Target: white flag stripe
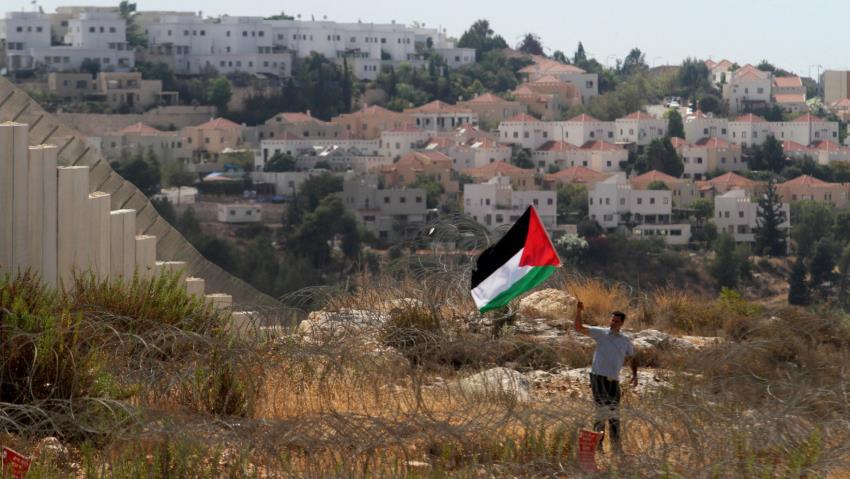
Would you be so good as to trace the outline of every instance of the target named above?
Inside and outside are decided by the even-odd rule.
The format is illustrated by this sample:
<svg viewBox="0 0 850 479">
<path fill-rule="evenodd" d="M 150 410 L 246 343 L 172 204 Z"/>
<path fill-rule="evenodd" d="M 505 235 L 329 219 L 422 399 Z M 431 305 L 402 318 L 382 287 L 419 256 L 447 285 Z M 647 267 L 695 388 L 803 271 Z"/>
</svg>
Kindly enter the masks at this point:
<svg viewBox="0 0 850 479">
<path fill-rule="evenodd" d="M 486 305 L 503 292 L 507 290 L 526 275 L 535 266 L 520 266 L 520 262 L 524 248 L 518 251 L 514 256 L 485 279 L 476 287 L 471 292 L 476 305 L 479 309 Z"/>
</svg>

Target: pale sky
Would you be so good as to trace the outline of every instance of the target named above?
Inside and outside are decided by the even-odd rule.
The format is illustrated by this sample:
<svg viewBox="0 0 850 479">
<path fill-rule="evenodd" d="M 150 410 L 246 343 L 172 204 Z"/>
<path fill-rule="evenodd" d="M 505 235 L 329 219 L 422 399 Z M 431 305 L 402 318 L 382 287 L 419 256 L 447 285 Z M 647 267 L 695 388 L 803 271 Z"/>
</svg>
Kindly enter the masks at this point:
<svg viewBox="0 0 850 479">
<path fill-rule="evenodd" d="M 292 15 L 301 14 L 302 20 L 327 18 L 334 21 L 396 22 L 408 24 L 417 21 L 430 27 L 443 26 L 450 36 L 458 37 L 477 19 L 488 18 L 492 28 L 514 46 L 525 32 L 537 33 L 550 53 L 559 49 L 571 55 L 579 41 L 603 64 L 613 64 L 615 58 L 623 58 L 633 46 L 642 49 L 649 65 L 677 64 L 687 56 L 718 59 L 726 58 L 739 64 L 756 63 L 764 58 L 776 65 L 804 76 L 816 76 L 818 69 L 850 69 L 850 45 L 844 32 L 850 15 L 850 2 L 843 0 L 809 0 L 805 2 L 786 0 L 587 0 L 548 0 L 533 2 L 503 2 L 476 0 L 432 0 L 415 2 L 395 0 L 313 0 L 276 2 L 209 0 L 137 0 L 139 10 L 167 10 L 202 11 L 205 16 L 232 15 L 267 16 L 283 11 Z M 36 0 L 48 13 L 60 5 L 74 5 L 70 0 Z M 3 0 L 3 9 L 33 9 L 27 0 Z M 97 5 L 117 5 L 118 0 L 80 0 L 78 4 Z"/>
</svg>

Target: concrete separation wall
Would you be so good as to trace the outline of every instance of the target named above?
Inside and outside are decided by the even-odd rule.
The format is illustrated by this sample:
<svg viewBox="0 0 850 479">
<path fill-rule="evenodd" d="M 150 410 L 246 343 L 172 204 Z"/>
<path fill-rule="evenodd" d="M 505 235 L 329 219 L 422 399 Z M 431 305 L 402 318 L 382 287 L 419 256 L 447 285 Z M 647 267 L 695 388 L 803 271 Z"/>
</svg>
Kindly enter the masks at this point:
<svg viewBox="0 0 850 479">
<path fill-rule="evenodd" d="M 88 146 L 79 132 L 64 125 L 53 116 L 47 113 L 25 93 L 4 78 L 0 78 L 0 122 L 13 121 L 29 125 L 29 145 L 53 144 L 57 146 L 59 166 L 89 166 L 88 190 L 84 197 L 75 191 L 79 204 L 64 205 L 60 203 L 58 207 L 78 207 L 80 211 L 88 209 L 88 194 L 99 190 L 110 195 L 111 210 L 136 209 L 135 234 L 156 236 L 156 258 L 160 260 L 186 262 L 186 275 L 205 279 L 207 290 L 226 293 L 232 296 L 235 304 L 248 308 L 255 306 L 275 308 L 281 305 L 275 299 L 262 293 L 203 258 L 173 227 L 160 217 L 144 194 L 113 171 L 106 160 L 97 152 Z M 63 250 L 60 243 L 59 262 L 76 263 L 80 258 L 76 257 L 90 251 Z M 67 171 L 68 178 L 59 177 L 61 192 L 64 183 L 66 188 L 75 189 L 71 171 Z M 11 225 L 14 220 L 14 213 L 0 211 L 0 222 Z M 4 229 L 0 227 L 0 243 L 6 242 L 13 243 L 13 238 L 2 235 Z M 81 225 L 63 224 L 60 211 L 59 228 L 71 229 Z M 74 235 L 59 235 L 66 238 Z"/>
</svg>

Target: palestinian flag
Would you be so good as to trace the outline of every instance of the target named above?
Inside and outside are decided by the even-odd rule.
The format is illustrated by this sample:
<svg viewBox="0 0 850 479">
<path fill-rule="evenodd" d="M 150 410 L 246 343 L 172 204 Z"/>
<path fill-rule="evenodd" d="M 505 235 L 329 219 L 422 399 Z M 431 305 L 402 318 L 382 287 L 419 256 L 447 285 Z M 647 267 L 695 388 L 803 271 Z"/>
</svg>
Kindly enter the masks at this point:
<svg viewBox="0 0 850 479">
<path fill-rule="evenodd" d="M 555 267 L 560 265 L 560 260 L 533 206 L 529 206 L 525 212 L 504 236 L 501 240 L 481 253 L 477 260 L 476 267 L 472 274 L 471 293 L 480 312 L 484 312 L 504 306 L 521 294 L 539 285 L 553 273 Z"/>
</svg>

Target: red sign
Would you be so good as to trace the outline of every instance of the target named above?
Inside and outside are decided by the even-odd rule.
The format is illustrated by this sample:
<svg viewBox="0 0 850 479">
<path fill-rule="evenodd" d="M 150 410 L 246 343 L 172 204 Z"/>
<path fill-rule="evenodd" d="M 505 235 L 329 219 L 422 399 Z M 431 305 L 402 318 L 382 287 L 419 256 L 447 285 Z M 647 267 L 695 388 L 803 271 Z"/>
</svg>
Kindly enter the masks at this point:
<svg viewBox="0 0 850 479">
<path fill-rule="evenodd" d="M 31 461 L 30 459 L 7 447 L 3 447 L 2 461 L 4 474 L 10 474 L 12 479 L 23 479 L 28 471 Z"/>
<path fill-rule="evenodd" d="M 579 452 L 578 456 L 580 465 L 582 469 L 588 472 L 600 472 L 595 461 L 595 456 L 598 444 L 602 439 L 602 433 L 582 429 L 580 432 L 578 441 L 579 445 Z"/>
</svg>

